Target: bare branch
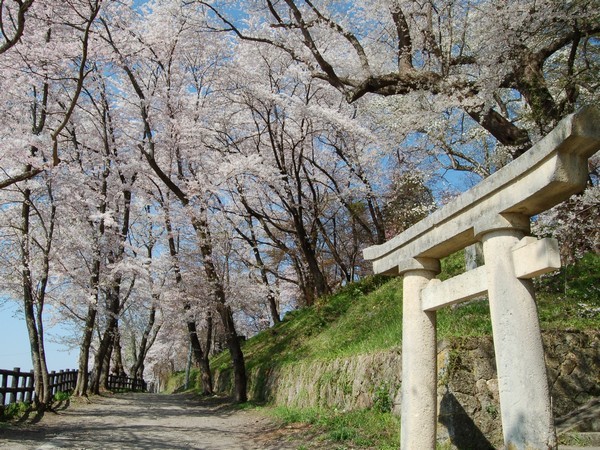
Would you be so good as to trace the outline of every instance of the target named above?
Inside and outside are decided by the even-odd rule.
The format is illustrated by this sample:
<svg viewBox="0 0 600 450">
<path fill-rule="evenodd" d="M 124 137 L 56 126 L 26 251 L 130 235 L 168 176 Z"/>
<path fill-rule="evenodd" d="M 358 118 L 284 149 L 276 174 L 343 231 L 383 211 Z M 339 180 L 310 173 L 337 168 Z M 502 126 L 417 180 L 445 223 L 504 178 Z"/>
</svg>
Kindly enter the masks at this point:
<svg viewBox="0 0 600 450">
<path fill-rule="evenodd" d="M 34 177 L 44 170 L 40 168 L 34 168 L 12 177 L 10 177 L 4 180 L 0 181 L 0 189 L 3 189 L 21 181 L 25 181 Z"/>
<path fill-rule="evenodd" d="M 18 4 L 18 9 L 16 21 L 12 21 L 15 27 L 15 29 L 12 36 L 9 36 L 4 25 L 4 0 L 0 1 L 0 32 L 5 41 L 0 46 L 0 54 L 4 53 L 16 44 L 22 36 L 25 28 L 25 15 L 35 0 L 12 0 Z"/>
<path fill-rule="evenodd" d="M 355 35 L 346 30 L 338 24 L 322 14 L 313 4 L 310 0 L 304 0 L 310 7 L 320 20 L 334 30 L 341 34 L 354 48 L 360 60 L 362 69 L 369 75 L 371 72 L 369 62 L 364 49 Z"/>
<path fill-rule="evenodd" d="M 82 53 L 78 73 L 77 83 L 74 94 L 72 98 L 68 109 L 62 121 L 56 129 L 52 132 L 51 136 L 53 143 L 52 158 L 53 156 L 53 165 L 56 166 L 60 163 L 60 159 L 58 155 L 58 137 L 69 121 L 78 101 L 81 92 L 83 88 L 84 81 L 89 72 L 87 68 L 88 47 L 91 27 L 100 10 L 100 4 L 101 0 L 98 0 L 90 4 L 90 16 L 87 20 L 83 38 L 82 39 Z"/>
<path fill-rule="evenodd" d="M 290 8 L 296 22 L 299 27 L 303 37 L 304 45 L 310 50 L 318 65 L 325 74 L 327 74 L 329 83 L 337 89 L 345 93 L 346 87 L 344 84 L 339 78 L 333 67 L 323 56 L 319 50 L 309 30 L 302 14 L 293 0 L 284 0 L 285 2 Z"/>
</svg>

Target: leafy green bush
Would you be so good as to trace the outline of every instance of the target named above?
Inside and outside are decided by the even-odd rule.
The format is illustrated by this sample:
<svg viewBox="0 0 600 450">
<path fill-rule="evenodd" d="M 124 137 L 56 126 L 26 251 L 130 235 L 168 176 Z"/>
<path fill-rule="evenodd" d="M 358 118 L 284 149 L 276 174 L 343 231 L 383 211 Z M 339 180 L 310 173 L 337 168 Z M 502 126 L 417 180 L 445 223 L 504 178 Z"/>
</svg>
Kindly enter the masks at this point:
<svg viewBox="0 0 600 450">
<path fill-rule="evenodd" d="M 67 392 L 59 391 L 55 393 L 53 399 L 54 402 L 61 402 L 69 400 L 71 396 L 71 393 Z"/>
<path fill-rule="evenodd" d="M 591 253 L 587 253 L 580 259 L 576 263 L 564 266 L 559 271 L 548 274 L 536 280 L 536 288 L 541 291 L 548 293 L 559 294 L 595 305 L 600 307 L 600 254 Z"/>
<path fill-rule="evenodd" d="M 374 393 L 373 404 L 373 409 L 382 413 L 387 413 L 391 412 L 393 405 L 393 401 L 390 395 L 389 385 L 386 382 L 385 384 L 378 386 Z"/>
<path fill-rule="evenodd" d="M 7 421 L 19 419 L 31 411 L 32 407 L 31 402 L 18 402 L 14 403 L 0 407 L 0 421 Z"/>
</svg>

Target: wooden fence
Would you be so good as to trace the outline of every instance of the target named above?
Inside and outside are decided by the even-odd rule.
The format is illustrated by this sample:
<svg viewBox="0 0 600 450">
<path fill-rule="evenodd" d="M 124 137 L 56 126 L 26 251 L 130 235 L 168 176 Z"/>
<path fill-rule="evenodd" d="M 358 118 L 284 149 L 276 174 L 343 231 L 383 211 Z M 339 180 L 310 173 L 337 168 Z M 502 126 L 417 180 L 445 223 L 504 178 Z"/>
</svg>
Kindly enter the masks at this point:
<svg viewBox="0 0 600 450">
<path fill-rule="evenodd" d="M 132 378 L 125 376 L 121 376 L 110 374 L 108 378 L 108 386 L 110 390 L 114 390 L 116 391 L 121 390 L 136 391 L 140 391 L 145 392 L 147 389 L 147 383 L 142 379 L 136 378 Z"/>
<path fill-rule="evenodd" d="M 27 372 L 21 372 L 20 368 L 15 368 L 12 370 L 6 370 L 0 369 L 0 406 L 18 402 L 31 402 L 35 397 L 34 375 L 33 371 Z M 72 392 L 76 385 L 78 370 L 68 370 L 53 371 L 49 373 L 49 380 L 51 392 L 53 396 L 58 392 Z M 145 380 L 110 374 L 108 378 L 108 389 L 113 390 L 146 391 L 147 387 Z"/>
</svg>

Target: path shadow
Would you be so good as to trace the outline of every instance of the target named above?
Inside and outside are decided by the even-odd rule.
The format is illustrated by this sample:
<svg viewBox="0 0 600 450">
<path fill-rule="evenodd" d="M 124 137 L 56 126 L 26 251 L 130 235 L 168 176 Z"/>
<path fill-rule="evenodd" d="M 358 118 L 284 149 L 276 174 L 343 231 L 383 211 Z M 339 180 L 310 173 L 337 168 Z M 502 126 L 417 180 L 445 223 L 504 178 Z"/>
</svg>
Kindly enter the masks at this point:
<svg viewBox="0 0 600 450">
<path fill-rule="evenodd" d="M 11 448 L 1 443 L 16 444 L 29 448 L 37 448 L 42 444 L 49 444 L 57 448 L 81 448 L 96 449 L 113 448 L 151 450 L 162 448 L 177 450 L 186 450 L 191 448 L 221 450 L 290 449 L 286 444 L 257 443 L 258 436 L 266 431 L 253 420 L 240 421 L 241 427 L 227 428 L 220 419 L 225 419 L 239 412 L 240 408 L 230 398 L 217 396 L 205 397 L 187 393 L 174 395 L 140 394 L 105 395 L 92 398 L 83 406 L 73 399 L 71 410 L 46 411 L 46 418 L 37 426 L 30 426 L 32 415 L 23 425 L 0 429 L 0 448 Z M 102 420 L 106 416 L 112 416 L 110 420 Z M 93 420 L 86 419 L 93 416 Z"/>
<path fill-rule="evenodd" d="M 440 405 L 439 422 L 447 428 L 452 443 L 460 450 L 494 450 L 495 448 L 484 435 L 467 413 L 453 394 L 447 390 L 443 396 Z"/>
<path fill-rule="evenodd" d="M 41 420 L 46 412 L 47 411 L 35 409 L 31 406 L 26 410 L 25 410 L 24 414 L 14 421 L 17 424 L 25 424 L 23 423 L 31 424 L 35 424 L 41 421 Z"/>
</svg>

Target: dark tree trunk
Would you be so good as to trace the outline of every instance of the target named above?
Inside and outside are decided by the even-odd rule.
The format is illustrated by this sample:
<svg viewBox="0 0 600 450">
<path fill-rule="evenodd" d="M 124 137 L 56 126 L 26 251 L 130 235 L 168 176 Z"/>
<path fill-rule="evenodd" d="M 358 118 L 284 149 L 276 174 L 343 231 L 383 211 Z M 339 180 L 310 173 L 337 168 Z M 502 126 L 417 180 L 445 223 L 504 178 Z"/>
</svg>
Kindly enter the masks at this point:
<svg viewBox="0 0 600 450">
<path fill-rule="evenodd" d="M 30 246 L 31 190 L 27 187 L 23 192 L 23 201 L 21 211 L 21 280 L 23 292 L 23 302 L 25 319 L 29 337 L 31 354 L 34 371 L 35 389 L 35 407 L 43 411 L 52 401 L 44 348 L 42 315 L 45 286 L 40 291 L 40 297 L 36 306 L 35 290 L 30 265 L 31 257 Z"/>
<path fill-rule="evenodd" d="M 105 232 L 104 220 L 101 220 L 95 236 L 95 242 L 94 257 L 90 279 L 90 288 L 92 293 L 93 301 L 88 306 L 80 348 L 80 352 L 78 364 L 78 375 L 77 382 L 74 394 L 78 396 L 87 396 L 89 381 L 89 364 L 90 348 L 93 338 L 93 334 L 96 323 L 97 311 L 100 293 L 99 287 L 101 267 L 101 258 L 100 241 Z M 107 178 L 109 174 L 108 168 L 103 173 L 102 187 L 101 190 L 102 202 L 99 207 L 99 211 L 103 214 L 106 212 Z"/>
<path fill-rule="evenodd" d="M 119 287 L 120 281 L 120 277 L 114 287 L 107 292 L 107 312 L 109 315 L 106 328 L 103 334 L 99 345 L 95 355 L 94 364 L 90 386 L 90 391 L 94 394 L 99 394 L 100 389 L 106 384 L 102 382 L 107 379 L 103 374 L 107 376 L 104 370 L 107 359 L 110 365 L 110 359 L 114 337 L 114 333 L 117 332 L 118 317 L 120 302 L 120 291 Z"/>
<path fill-rule="evenodd" d="M 216 302 L 216 307 L 224 327 L 227 345 L 232 361 L 234 373 L 234 400 L 238 403 L 242 403 L 247 401 L 247 383 L 245 363 L 240 340 L 235 328 L 232 310 L 226 303 L 226 297 L 222 281 L 219 277 L 213 260 L 211 235 L 206 220 L 194 216 L 192 223 L 197 234 L 201 253 L 203 258 L 203 265 L 207 280 L 212 288 L 214 297 Z M 205 216 L 206 210 L 204 209 L 200 212 Z"/>
<path fill-rule="evenodd" d="M 76 386 L 74 394 L 78 396 L 87 396 L 89 383 L 89 368 L 90 346 L 91 346 L 97 313 L 97 308 L 99 297 L 100 259 L 98 253 L 93 263 L 92 274 L 90 284 L 94 293 L 93 298 L 93 302 L 89 304 L 83 332 L 78 363 L 78 374 Z"/>
<path fill-rule="evenodd" d="M 203 395 L 210 395 L 213 393 L 212 386 L 212 377 L 208 357 L 208 352 L 204 352 L 201 345 L 196 324 L 193 320 L 188 320 L 187 325 L 189 338 L 195 365 L 200 368 L 202 381 Z M 185 305 L 189 308 L 189 305 Z"/>
<path fill-rule="evenodd" d="M 250 243 L 252 246 L 254 256 L 256 263 L 260 270 L 262 282 L 268 289 L 267 299 L 269 306 L 270 314 L 274 325 L 276 325 L 281 322 L 276 299 L 274 292 L 270 285 L 266 268 L 259 249 L 258 246 L 258 242 L 252 224 L 252 219 L 249 217 L 248 222 L 250 229 Z"/>
<path fill-rule="evenodd" d="M 94 364 L 90 389 L 92 393 L 98 394 L 101 386 L 106 386 L 109 372 L 102 369 L 106 366 L 106 358 L 108 358 L 108 364 L 110 367 L 110 359 L 113 347 L 115 336 L 118 331 L 118 322 L 122 307 L 121 300 L 121 291 L 122 275 L 116 275 L 106 293 L 107 311 L 107 324 L 96 354 Z M 113 253 L 109 259 L 112 264 L 122 259 L 125 247 L 125 243 L 129 232 L 130 216 L 130 209 L 132 197 L 131 189 L 124 189 L 123 192 L 124 203 L 123 208 L 123 221 L 121 225 L 120 242 L 119 248 Z M 124 185 L 126 181 L 122 178 Z"/>
<path fill-rule="evenodd" d="M 232 364 L 234 372 L 234 399 L 236 403 L 242 403 L 247 401 L 247 381 L 244 358 L 239 337 L 236 332 L 232 312 L 230 307 L 224 304 L 218 304 L 217 309 L 224 326 L 226 338 L 226 343 L 232 360 Z"/>
<path fill-rule="evenodd" d="M 114 346 L 114 335 L 113 335 L 108 348 L 101 363 L 101 367 L 99 381 L 99 385 L 102 390 L 109 391 L 109 380 L 111 365 L 112 354 Z"/>
<path fill-rule="evenodd" d="M 295 214 L 293 215 L 296 234 L 297 238 L 308 269 L 309 275 L 315 290 L 316 298 L 327 294 L 331 291 L 330 290 L 325 277 L 320 267 L 316 254 L 314 246 L 311 241 L 302 222 L 301 218 Z M 307 306 L 311 306 L 314 301 L 308 303 L 309 299 L 307 299 Z"/>
<path fill-rule="evenodd" d="M 212 313 L 209 311 L 207 314 L 207 318 L 205 349 L 204 357 L 202 363 L 202 381 L 203 387 L 210 387 L 210 391 L 212 394 L 212 375 L 210 370 L 209 359 L 210 351 L 211 353 L 212 344 L 213 324 Z"/>
<path fill-rule="evenodd" d="M 136 359 L 131 369 L 131 376 L 135 378 L 143 378 L 144 366 L 144 362 L 149 349 L 154 340 L 150 338 L 155 323 L 156 313 L 156 308 L 154 304 L 150 311 L 148 322 L 143 333 Z M 154 337 L 155 337 L 158 330 L 155 330 Z"/>
<path fill-rule="evenodd" d="M 76 386 L 74 393 L 77 396 L 87 396 L 89 381 L 89 364 L 90 348 L 92 340 L 97 310 L 95 304 L 90 304 L 88 308 L 80 349 L 78 364 L 78 374 Z"/>
<path fill-rule="evenodd" d="M 124 368 L 122 357 L 122 348 L 120 342 L 120 332 L 118 328 L 117 328 L 114 333 L 112 357 L 113 362 L 114 366 L 114 373 L 119 376 L 127 376 L 126 372 Z"/>
<path fill-rule="evenodd" d="M 209 395 L 213 393 L 212 384 L 212 377 L 208 355 L 208 351 L 204 352 L 199 339 L 197 327 L 195 321 L 188 318 L 187 322 L 188 334 L 195 363 L 201 370 L 202 385 L 204 394 Z M 165 205 L 165 226 L 168 238 L 169 251 L 172 258 L 176 259 L 178 256 L 178 251 L 175 242 L 171 223 L 168 210 Z M 177 285 L 181 287 L 182 279 L 181 273 L 179 269 L 179 265 L 175 266 L 175 280 Z M 191 309 L 191 305 L 187 303 L 183 306 L 186 313 Z"/>
</svg>

